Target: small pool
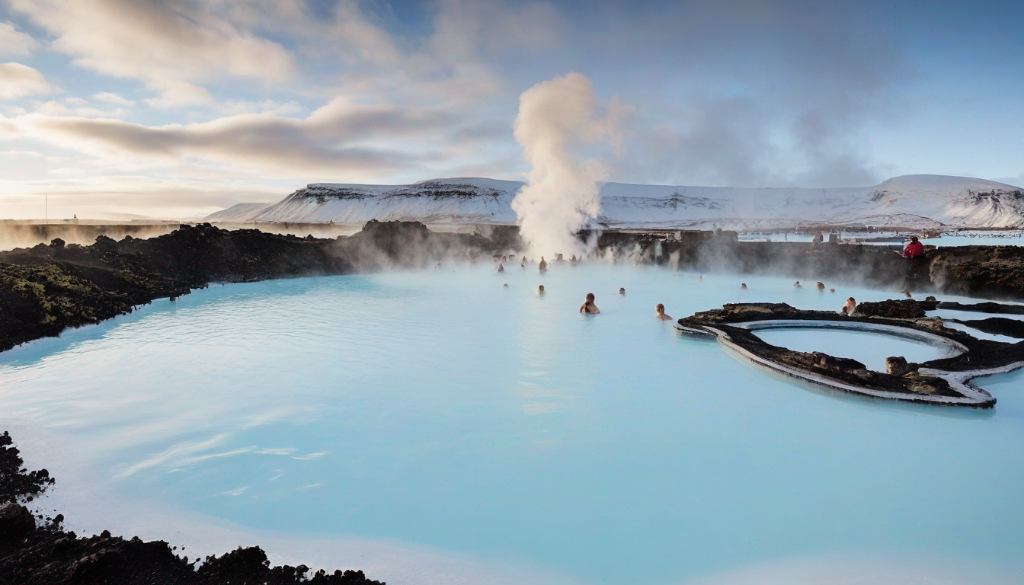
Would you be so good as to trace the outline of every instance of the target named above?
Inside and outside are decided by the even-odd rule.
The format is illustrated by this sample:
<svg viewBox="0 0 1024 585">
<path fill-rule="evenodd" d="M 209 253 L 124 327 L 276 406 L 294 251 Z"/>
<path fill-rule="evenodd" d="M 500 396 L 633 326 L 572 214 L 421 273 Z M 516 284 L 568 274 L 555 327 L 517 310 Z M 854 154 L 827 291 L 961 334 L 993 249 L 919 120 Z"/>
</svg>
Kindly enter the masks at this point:
<svg viewBox="0 0 1024 585">
<path fill-rule="evenodd" d="M 821 352 L 834 356 L 854 359 L 864 364 L 868 369 L 882 372 L 886 371 L 885 359 L 890 356 L 902 356 L 909 362 L 921 363 L 948 356 L 949 352 L 945 348 L 897 336 L 848 330 L 832 329 L 785 328 L 759 330 L 754 333 L 767 343 L 801 352 Z"/>
<path fill-rule="evenodd" d="M 30 466 L 47 467 L 59 483 L 43 505 L 61 511 L 80 535 L 102 530 L 183 544 L 189 557 L 260 543 L 276 562 L 359 568 L 393 585 L 447 583 L 758 583 L 775 574 L 780 582 L 896 582 L 1014 582 L 1024 569 L 1024 507 L 1018 505 L 1024 475 L 1024 376 L 1013 374 L 995 379 L 996 409 L 983 412 L 887 403 L 818 392 L 740 362 L 715 343 L 683 337 L 653 315 L 659 301 L 676 317 L 738 301 L 784 301 L 802 308 L 837 310 L 849 295 L 866 302 L 891 295 L 834 283 L 836 294 L 792 288 L 792 279 L 701 275 L 651 268 L 555 265 L 546 275 L 514 268 L 498 275 L 489 264 L 428 271 L 312 278 L 212 287 L 171 302 L 163 300 L 125 317 L 0 354 L 0 422 L 18 438 Z M 856 345 L 870 364 L 894 353 L 923 360 L 888 338 L 841 337 L 821 334 L 822 348 L 843 355 Z M 581 317 L 577 310 L 587 292 L 595 292 L 602 315 Z"/>
</svg>

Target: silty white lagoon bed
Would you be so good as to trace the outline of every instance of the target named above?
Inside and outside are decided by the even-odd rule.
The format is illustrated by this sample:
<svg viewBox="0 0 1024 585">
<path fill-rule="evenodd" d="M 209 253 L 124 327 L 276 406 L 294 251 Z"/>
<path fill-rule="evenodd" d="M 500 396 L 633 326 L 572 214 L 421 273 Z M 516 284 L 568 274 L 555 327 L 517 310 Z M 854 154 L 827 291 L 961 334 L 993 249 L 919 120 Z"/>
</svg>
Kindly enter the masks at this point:
<svg viewBox="0 0 1024 585">
<path fill-rule="evenodd" d="M 713 343 L 680 336 L 652 316 L 659 301 L 677 318 L 729 302 L 778 301 L 809 309 L 838 309 L 847 296 L 876 301 L 899 295 L 838 285 L 836 294 L 792 287 L 792 279 L 704 275 L 620 266 L 556 266 L 546 275 L 513 267 L 498 275 L 488 265 L 365 276 L 323 277 L 212 287 L 171 302 L 163 300 L 123 318 L 0 354 L 0 420 L 19 442 L 31 467 L 47 467 L 59 482 L 42 506 L 63 512 L 77 533 L 110 531 L 185 545 L 189 556 L 225 551 L 239 544 L 261 544 L 276 562 L 358 568 L 389 583 L 517 583 L 844 582 L 1019 582 L 1024 570 L 1024 506 L 1018 505 L 1024 475 L 1024 376 L 1020 372 L 976 381 L 999 399 L 994 411 L 977 411 L 885 403 L 823 393 L 743 364 Z M 869 339 L 849 356 L 880 360 L 895 350 Z M 602 315 L 581 317 L 577 310 L 587 292 L 595 292 Z"/>
</svg>

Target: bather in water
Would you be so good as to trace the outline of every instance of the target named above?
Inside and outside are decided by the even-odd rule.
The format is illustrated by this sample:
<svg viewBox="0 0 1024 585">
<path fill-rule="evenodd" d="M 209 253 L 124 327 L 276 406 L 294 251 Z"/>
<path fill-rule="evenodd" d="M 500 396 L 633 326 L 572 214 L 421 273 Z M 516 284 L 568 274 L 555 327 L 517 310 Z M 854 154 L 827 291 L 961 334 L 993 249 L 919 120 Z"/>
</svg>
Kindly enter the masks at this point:
<svg viewBox="0 0 1024 585">
<path fill-rule="evenodd" d="M 503 263 L 499 263 L 497 268 L 497 272 L 504 272 L 504 270 Z"/>
<path fill-rule="evenodd" d="M 748 288 L 746 283 L 741 283 L 740 289 L 745 290 Z"/>
<path fill-rule="evenodd" d="M 539 295 L 543 295 L 545 291 L 544 285 L 539 285 L 537 289 L 537 294 Z"/>
<path fill-rule="evenodd" d="M 594 302 L 595 300 L 595 296 L 593 293 L 589 293 L 586 295 L 586 299 L 584 303 L 580 308 L 579 312 L 589 314 L 599 314 L 600 310 L 599 309 Z"/>
<path fill-rule="evenodd" d="M 665 308 L 663 304 L 660 303 L 656 305 L 656 318 L 665 321 L 669 321 L 673 318 L 665 313 Z"/>
<path fill-rule="evenodd" d="M 846 302 L 846 304 L 839 310 L 840 314 L 848 316 L 853 316 L 856 311 L 857 304 L 854 297 L 849 297 Z"/>
<path fill-rule="evenodd" d="M 619 295 L 625 295 L 625 289 L 620 287 L 619 291 L 618 292 Z"/>
<path fill-rule="evenodd" d="M 542 255 L 539 265 L 539 271 L 543 272 L 547 270 L 547 264 L 543 256 Z"/>
</svg>

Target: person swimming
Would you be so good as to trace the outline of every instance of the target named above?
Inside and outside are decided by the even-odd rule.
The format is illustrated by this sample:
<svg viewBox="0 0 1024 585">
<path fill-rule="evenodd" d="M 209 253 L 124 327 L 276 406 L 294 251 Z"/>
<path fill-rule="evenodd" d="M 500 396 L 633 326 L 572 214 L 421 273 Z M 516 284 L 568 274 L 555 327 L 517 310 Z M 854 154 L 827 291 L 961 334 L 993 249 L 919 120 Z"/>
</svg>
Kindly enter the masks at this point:
<svg viewBox="0 0 1024 585">
<path fill-rule="evenodd" d="M 543 272 L 547 270 L 547 263 L 542 255 L 538 268 L 539 266 L 539 271 Z"/>
<path fill-rule="evenodd" d="M 620 288 L 618 292 L 619 295 L 625 295 L 625 289 L 621 287 Z"/>
<path fill-rule="evenodd" d="M 846 302 L 846 304 L 839 310 L 840 314 L 848 316 L 853 316 L 856 310 L 857 305 L 856 301 L 854 297 L 849 297 Z"/>
<path fill-rule="evenodd" d="M 660 303 L 656 305 L 656 318 L 660 320 L 672 320 L 672 317 L 665 313 L 665 309 L 663 304 Z"/>
<path fill-rule="evenodd" d="M 584 303 L 580 308 L 579 312 L 589 314 L 599 314 L 600 310 L 599 309 L 594 302 L 595 300 L 595 296 L 593 293 L 589 293 L 586 295 L 586 299 Z"/>
<path fill-rule="evenodd" d="M 799 281 L 796 281 L 793 285 L 794 288 L 802 288 L 802 286 Z"/>
<path fill-rule="evenodd" d="M 537 289 L 537 294 L 539 295 L 543 295 L 545 291 L 545 289 L 544 285 L 539 285 Z"/>
</svg>

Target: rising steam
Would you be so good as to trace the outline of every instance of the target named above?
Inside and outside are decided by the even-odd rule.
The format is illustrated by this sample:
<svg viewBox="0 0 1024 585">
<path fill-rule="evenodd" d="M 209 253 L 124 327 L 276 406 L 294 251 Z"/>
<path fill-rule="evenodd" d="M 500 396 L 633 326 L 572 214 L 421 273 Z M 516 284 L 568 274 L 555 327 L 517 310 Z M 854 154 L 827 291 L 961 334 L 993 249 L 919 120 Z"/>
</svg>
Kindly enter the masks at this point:
<svg viewBox="0 0 1024 585">
<path fill-rule="evenodd" d="M 585 145 L 608 143 L 618 147 L 620 125 L 628 116 L 629 111 L 613 99 L 603 117 L 596 116 L 596 100 L 591 82 L 578 72 L 537 84 L 521 94 L 518 115 L 514 124 L 514 136 L 524 149 L 524 157 L 532 166 L 527 182 L 512 201 L 512 209 L 516 212 L 521 235 L 528 244 L 532 253 L 552 255 L 556 253 L 583 255 L 591 251 L 594 244 L 581 242 L 575 235 L 600 215 L 599 182 L 607 176 L 604 166 L 597 160 L 578 162 L 575 150 Z"/>
</svg>

